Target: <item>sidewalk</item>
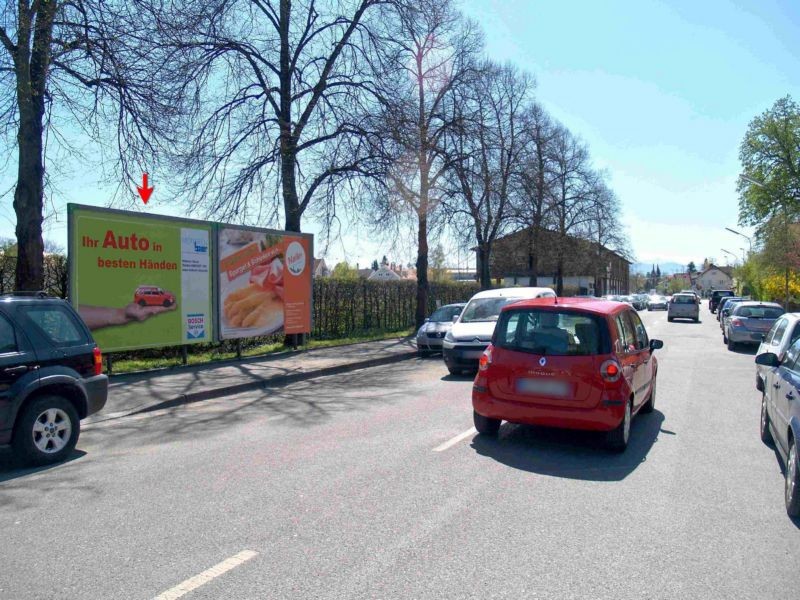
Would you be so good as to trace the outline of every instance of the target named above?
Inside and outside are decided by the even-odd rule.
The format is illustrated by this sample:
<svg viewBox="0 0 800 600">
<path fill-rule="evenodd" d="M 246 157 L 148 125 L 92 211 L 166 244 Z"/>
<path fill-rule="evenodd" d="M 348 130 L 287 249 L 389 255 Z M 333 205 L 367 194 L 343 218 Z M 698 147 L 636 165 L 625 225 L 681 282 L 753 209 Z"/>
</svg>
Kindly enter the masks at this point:
<svg viewBox="0 0 800 600">
<path fill-rule="evenodd" d="M 95 423 L 137 413 L 269 387 L 282 385 L 311 378 L 402 361 L 416 356 L 416 347 L 411 338 L 397 338 L 303 351 L 292 351 L 261 357 L 156 371 L 149 373 L 115 375 L 111 377 L 107 404 L 102 411 L 86 419 L 85 423 Z"/>
</svg>

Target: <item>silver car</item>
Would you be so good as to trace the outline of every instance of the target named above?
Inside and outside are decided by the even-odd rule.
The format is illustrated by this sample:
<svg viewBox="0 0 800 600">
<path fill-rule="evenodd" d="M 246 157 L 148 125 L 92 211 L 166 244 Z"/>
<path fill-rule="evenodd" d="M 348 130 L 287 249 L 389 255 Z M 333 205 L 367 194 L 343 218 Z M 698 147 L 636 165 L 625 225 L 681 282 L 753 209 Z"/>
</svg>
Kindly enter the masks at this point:
<svg viewBox="0 0 800 600">
<path fill-rule="evenodd" d="M 767 334 L 776 320 L 786 313 L 780 304 L 769 302 L 748 301 L 739 303 L 732 312 L 726 324 L 724 339 L 729 350 L 734 350 L 739 343 L 760 344 L 765 334 Z"/>
<path fill-rule="evenodd" d="M 670 322 L 677 318 L 688 319 L 699 322 L 699 306 L 695 295 L 690 293 L 680 293 L 672 296 L 671 300 L 669 301 L 667 317 Z"/>
<path fill-rule="evenodd" d="M 418 354 L 423 355 L 427 355 L 433 352 L 441 352 L 443 339 L 452 326 L 453 318 L 461 313 L 466 303 L 457 303 L 443 306 L 437 309 L 425 322 L 420 328 L 417 333 L 416 339 Z"/>
<path fill-rule="evenodd" d="M 800 313 L 786 313 L 779 318 L 773 325 L 760 344 L 756 354 L 759 355 L 769 352 L 777 354 L 779 361 L 783 362 L 787 351 L 792 344 L 800 337 Z M 756 370 L 756 387 L 758 391 L 764 392 L 764 383 L 767 373 L 770 369 L 761 365 L 757 365 Z"/>
</svg>

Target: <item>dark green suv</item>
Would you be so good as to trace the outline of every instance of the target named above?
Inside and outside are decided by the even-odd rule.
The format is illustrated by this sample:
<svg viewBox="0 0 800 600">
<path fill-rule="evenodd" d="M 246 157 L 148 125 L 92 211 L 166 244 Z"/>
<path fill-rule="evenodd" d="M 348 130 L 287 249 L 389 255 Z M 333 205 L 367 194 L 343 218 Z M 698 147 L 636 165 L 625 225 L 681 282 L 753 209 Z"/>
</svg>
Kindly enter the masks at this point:
<svg viewBox="0 0 800 600">
<path fill-rule="evenodd" d="M 107 400 L 108 378 L 102 372 L 102 359 L 100 351 L 89 330 L 77 313 L 66 301 L 41 294 L 18 293 L 0 296 L 0 446 L 11 446 L 14 454 L 27 464 L 42 465 L 60 461 L 67 457 L 75 447 L 80 433 L 80 420 L 102 409 Z"/>
</svg>

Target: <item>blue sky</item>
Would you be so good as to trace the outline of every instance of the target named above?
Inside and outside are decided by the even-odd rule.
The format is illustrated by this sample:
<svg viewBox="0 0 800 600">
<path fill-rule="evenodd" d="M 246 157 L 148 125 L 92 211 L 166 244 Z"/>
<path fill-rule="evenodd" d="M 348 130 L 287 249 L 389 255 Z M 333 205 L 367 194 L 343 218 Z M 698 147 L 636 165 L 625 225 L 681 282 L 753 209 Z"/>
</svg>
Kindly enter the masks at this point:
<svg viewBox="0 0 800 600">
<path fill-rule="evenodd" d="M 612 187 L 620 197 L 634 252 L 640 261 L 700 261 L 707 256 L 725 261 L 721 248 L 738 253 L 745 240 L 724 231 L 725 226 L 736 228 L 738 200 L 734 189 L 739 171 L 738 147 L 750 120 L 786 93 L 800 100 L 800 4 L 796 1 L 611 1 L 464 0 L 464 12 L 480 23 L 486 34 L 487 54 L 496 60 L 513 62 L 537 77 L 537 97 L 550 113 L 588 143 L 596 165 L 609 171 Z"/>
<path fill-rule="evenodd" d="M 738 147 L 749 121 L 786 93 L 800 100 L 800 1 L 775 1 L 598 1 L 462 0 L 464 13 L 479 23 L 485 32 L 487 55 L 496 60 L 511 62 L 532 73 L 537 81 L 536 97 L 551 113 L 587 143 L 596 165 L 609 171 L 611 185 L 620 198 L 635 257 L 645 262 L 702 260 L 707 256 L 726 262 L 721 247 L 736 253 L 748 243 L 725 231 L 724 226 L 737 227 L 736 179 L 739 171 Z M 103 205 L 111 190 L 104 190 L 91 175 L 74 168 L 60 176 L 59 212 L 48 225 L 46 237 L 66 246 L 65 200 Z M 347 229 L 344 237 L 331 245 L 327 257 L 329 265 L 343 259 L 365 266 L 385 254 L 402 262 L 414 261 L 415 249 L 403 241 L 394 248 L 368 240 L 365 233 Z M 166 214 L 180 214 L 176 200 L 159 193 L 159 182 L 169 178 L 169 173 L 150 173 L 157 190 L 146 210 Z M 13 214 L 10 197 L 5 197 L 0 214 L 0 236 L 13 237 Z M 467 259 L 453 251 L 448 254 L 453 265 Z M 5 178 L 3 190 L 13 182 Z"/>
</svg>

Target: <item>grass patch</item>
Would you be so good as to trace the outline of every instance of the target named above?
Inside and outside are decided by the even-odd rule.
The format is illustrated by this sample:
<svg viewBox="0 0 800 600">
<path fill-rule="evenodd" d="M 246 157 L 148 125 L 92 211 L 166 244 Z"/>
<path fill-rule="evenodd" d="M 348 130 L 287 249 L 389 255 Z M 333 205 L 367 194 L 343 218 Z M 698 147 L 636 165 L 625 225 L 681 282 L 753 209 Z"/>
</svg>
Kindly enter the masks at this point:
<svg viewBox="0 0 800 600">
<path fill-rule="evenodd" d="M 117 374 L 178 367 L 183 365 L 182 358 L 178 356 L 127 358 L 114 360 L 112 355 L 112 373 Z M 297 348 L 303 350 L 332 347 L 362 342 L 406 337 L 413 334 L 416 329 L 410 328 L 396 331 L 376 332 L 336 339 L 324 340 L 310 339 L 306 345 Z M 196 365 L 209 364 L 219 361 L 236 359 L 236 351 L 225 351 L 220 348 L 194 352 L 190 347 L 187 359 L 188 365 Z M 281 342 L 272 342 L 255 346 L 242 350 L 242 357 L 250 357 L 265 356 L 288 350 Z"/>
</svg>

